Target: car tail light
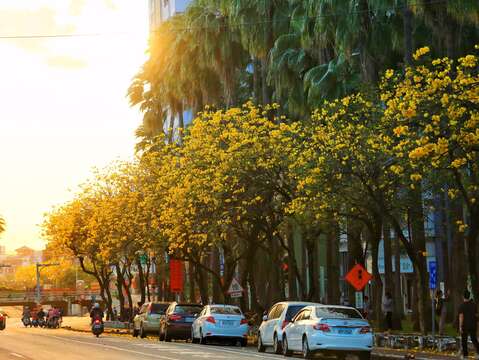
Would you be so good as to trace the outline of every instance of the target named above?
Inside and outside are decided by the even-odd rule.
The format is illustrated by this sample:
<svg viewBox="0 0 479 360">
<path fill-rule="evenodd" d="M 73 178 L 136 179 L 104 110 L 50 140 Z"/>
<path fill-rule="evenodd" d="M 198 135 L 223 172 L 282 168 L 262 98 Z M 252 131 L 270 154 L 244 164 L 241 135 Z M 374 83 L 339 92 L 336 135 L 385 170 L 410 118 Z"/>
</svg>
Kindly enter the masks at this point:
<svg viewBox="0 0 479 360">
<path fill-rule="evenodd" d="M 243 325 L 248 324 L 248 320 L 246 319 L 241 319 L 240 324 L 241 325 Z"/>
<path fill-rule="evenodd" d="M 360 333 L 363 334 L 369 333 L 371 332 L 371 328 L 368 326 L 363 326 L 362 328 L 361 326 Z"/>
<path fill-rule="evenodd" d="M 101 324 L 100 320 L 96 319 L 98 320 L 95 320 L 95 324 Z"/>
<path fill-rule="evenodd" d="M 173 315 L 169 315 L 168 319 L 171 321 L 178 321 L 182 319 L 182 316 L 175 314 L 171 314 Z"/>
<path fill-rule="evenodd" d="M 206 321 L 213 324 L 216 324 L 216 321 L 214 317 L 212 316 L 210 316 L 206 318 Z"/>
<path fill-rule="evenodd" d="M 284 320 L 281 325 L 281 329 L 283 330 L 289 323 L 289 321 L 285 320 Z"/>
<path fill-rule="evenodd" d="M 324 332 L 330 332 L 331 330 L 330 326 L 328 324 L 320 323 L 313 326 L 314 329 L 317 330 Z"/>
</svg>

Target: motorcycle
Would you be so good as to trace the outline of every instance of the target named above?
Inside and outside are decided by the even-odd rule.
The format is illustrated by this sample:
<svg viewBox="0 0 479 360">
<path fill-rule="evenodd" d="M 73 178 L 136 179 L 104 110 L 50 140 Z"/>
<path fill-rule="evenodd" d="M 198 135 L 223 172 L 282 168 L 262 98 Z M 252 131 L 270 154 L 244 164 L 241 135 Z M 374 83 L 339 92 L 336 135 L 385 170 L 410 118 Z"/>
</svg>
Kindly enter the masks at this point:
<svg viewBox="0 0 479 360">
<path fill-rule="evenodd" d="M 31 317 L 25 316 L 22 317 L 22 322 L 25 327 L 26 327 L 30 326 L 31 328 L 32 324 L 30 318 Z"/>
<path fill-rule="evenodd" d="M 4 330 L 6 327 L 6 315 L 2 313 L 0 313 L 0 330 Z"/>
<path fill-rule="evenodd" d="M 103 321 L 99 319 L 95 319 L 93 322 L 92 327 L 92 333 L 97 337 L 98 337 L 102 334 L 104 330 L 104 326 Z"/>
</svg>

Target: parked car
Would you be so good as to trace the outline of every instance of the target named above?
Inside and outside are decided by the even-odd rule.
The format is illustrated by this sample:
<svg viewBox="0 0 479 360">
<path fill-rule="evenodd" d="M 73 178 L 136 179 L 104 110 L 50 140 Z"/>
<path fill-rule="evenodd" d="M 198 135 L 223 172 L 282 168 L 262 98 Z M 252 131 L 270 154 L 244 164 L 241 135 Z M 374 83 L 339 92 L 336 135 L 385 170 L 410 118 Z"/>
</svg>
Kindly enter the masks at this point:
<svg viewBox="0 0 479 360">
<path fill-rule="evenodd" d="M 160 326 L 160 319 L 162 315 L 164 315 L 170 303 L 154 302 L 149 302 L 141 306 L 138 313 L 134 318 L 133 323 L 133 336 L 135 337 L 139 336 L 142 338 L 146 337 L 149 334 L 158 334 Z"/>
<path fill-rule="evenodd" d="M 281 344 L 283 331 L 286 326 L 299 311 L 306 306 L 311 305 L 318 305 L 318 304 L 307 302 L 281 302 L 274 305 L 269 311 L 267 315 L 264 315 L 263 320 L 258 332 L 258 352 L 264 352 L 267 346 L 273 346 L 273 349 L 276 354 L 282 354 L 282 349 Z"/>
<path fill-rule="evenodd" d="M 373 333 L 370 325 L 356 309 L 350 307 L 321 305 L 322 306 L 308 306 L 301 310 L 284 330 L 282 342 L 284 356 L 291 356 L 293 352 L 301 352 L 304 359 L 308 359 L 318 352 L 324 355 L 335 355 L 341 358 L 348 355 L 354 355 L 358 356 L 360 360 L 370 360 L 373 343 Z"/>
<path fill-rule="evenodd" d="M 240 308 L 236 306 L 226 305 L 206 305 L 193 323 L 191 333 L 192 343 L 198 343 L 205 344 L 210 340 L 230 340 L 235 343 L 239 342 L 243 347 L 247 345 L 247 335 L 249 327 L 248 322 L 244 316 Z"/>
<path fill-rule="evenodd" d="M 180 303 L 174 302 L 169 305 L 164 316 L 161 317 L 160 322 L 159 337 L 160 341 L 170 341 L 174 339 L 181 339 L 186 340 L 191 338 L 191 328 L 194 321 L 202 310 L 203 306 L 199 304 Z"/>
</svg>

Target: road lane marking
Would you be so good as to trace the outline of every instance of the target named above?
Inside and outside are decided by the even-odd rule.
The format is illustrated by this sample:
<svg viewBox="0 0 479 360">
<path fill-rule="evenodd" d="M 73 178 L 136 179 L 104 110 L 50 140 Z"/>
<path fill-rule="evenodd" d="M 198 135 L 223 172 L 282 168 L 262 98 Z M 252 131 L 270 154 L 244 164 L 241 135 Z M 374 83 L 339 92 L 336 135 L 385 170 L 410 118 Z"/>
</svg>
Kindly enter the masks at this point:
<svg viewBox="0 0 479 360">
<path fill-rule="evenodd" d="M 90 342 L 77 340 L 66 338 L 55 336 L 47 336 L 53 338 L 63 341 L 68 341 L 78 343 L 85 345 L 91 346 L 91 345 L 108 349 L 125 352 L 143 356 L 166 360 L 181 360 L 181 359 L 152 354 L 142 352 L 138 351 L 120 348 L 114 346 L 101 344 Z"/>
<path fill-rule="evenodd" d="M 15 357 L 24 359 L 26 358 L 22 355 L 15 353 L 12 352 L 9 354 Z"/>
</svg>

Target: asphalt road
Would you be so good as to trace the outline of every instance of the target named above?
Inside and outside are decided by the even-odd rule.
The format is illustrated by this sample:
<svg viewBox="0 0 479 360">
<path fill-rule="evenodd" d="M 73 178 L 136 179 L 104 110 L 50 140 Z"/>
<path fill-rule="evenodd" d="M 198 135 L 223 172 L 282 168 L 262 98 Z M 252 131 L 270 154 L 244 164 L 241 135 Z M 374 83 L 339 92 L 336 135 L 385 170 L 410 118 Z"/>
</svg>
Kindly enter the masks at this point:
<svg viewBox="0 0 479 360">
<path fill-rule="evenodd" d="M 257 354 L 254 348 L 243 348 L 230 346 L 212 345 L 205 346 L 182 342 L 163 343 L 153 339 L 136 339 L 127 336 L 105 335 L 98 338 L 86 333 L 78 333 L 66 330 L 59 330 L 32 328 L 23 328 L 18 320 L 9 319 L 6 331 L 0 332 L 0 359 L 17 360 L 21 359 L 32 360 L 113 360 L 183 360 L 206 359 L 216 360 L 283 359 L 283 357 L 270 354 Z"/>
<path fill-rule="evenodd" d="M 123 335 L 102 335 L 99 339 L 88 333 L 82 333 L 60 329 L 23 328 L 19 320 L 9 319 L 6 330 L 0 332 L 0 360 L 130 360 L 193 360 L 197 359 L 226 360 L 250 360 L 285 359 L 280 355 L 274 355 L 270 353 L 257 353 L 255 348 L 251 347 L 245 348 L 220 345 L 200 345 L 183 342 L 174 342 L 168 343 L 160 342 L 155 338 L 141 339 Z M 383 353 L 375 351 L 373 360 L 386 359 L 405 359 L 404 353 L 393 352 Z M 432 355 L 426 356 L 416 356 L 416 360 L 443 359 L 451 359 L 451 357 Z"/>
</svg>

